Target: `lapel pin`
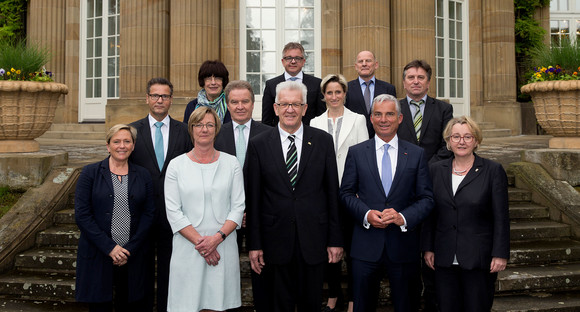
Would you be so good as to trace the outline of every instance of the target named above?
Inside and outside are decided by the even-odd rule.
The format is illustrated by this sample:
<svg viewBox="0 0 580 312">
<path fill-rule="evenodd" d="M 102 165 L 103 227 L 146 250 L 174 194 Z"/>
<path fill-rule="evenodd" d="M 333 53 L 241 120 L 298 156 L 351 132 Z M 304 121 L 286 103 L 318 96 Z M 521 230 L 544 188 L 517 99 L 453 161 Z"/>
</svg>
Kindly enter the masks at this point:
<svg viewBox="0 0 580 312">
<path fill-rule="evenodd" d="M 308 145 L 312 145 L 310 141 L 309 140 Z"/>
<path fill-rule="evenodd" d="M 475 172 L 478 172 L 479 168 L 477 168 L 476 167 Z"/>
</svg>

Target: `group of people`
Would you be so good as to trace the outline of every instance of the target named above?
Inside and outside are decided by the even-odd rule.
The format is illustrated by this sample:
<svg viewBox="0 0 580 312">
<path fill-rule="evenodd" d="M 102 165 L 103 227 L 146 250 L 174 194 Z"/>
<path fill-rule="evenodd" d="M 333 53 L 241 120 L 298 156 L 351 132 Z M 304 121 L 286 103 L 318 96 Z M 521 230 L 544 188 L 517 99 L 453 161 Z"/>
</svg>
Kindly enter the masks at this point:
<svg viewBox="0 0 580 312">
<path fill-rule="evenodd" d="M 379 64 L 371 51 L 361 51 L 354 62 L 358 78 L 348 83 L 342 75 L 332 74 L 320 79 L 302 72 L 306 60 L 302 45 L 288 42 L 283 51 L 284 74 L 267 81 L 262 100 L 262 123 L 251 119 L 255 101 L 253 88 L 247 81 L 229 81 L 227 68 L 219 61 L 205 61 L 199 70 L 199 96 L 187 105 L 183 122 L 172 119 L 168 114 L 173 94 L 173 84 L 164 78 L 152 78 L 147 85 L 148 116 L 129 125 L 114 125 L 107 134 L 108 159 L 84 167 L 76 189 L 75 214 L 81 233 L 78 250 L 76 300 L 89 303 L 89 311 L 152 311 L 155 297 L 157 311 L 225 311 L 241 307 L 239 253 L 244 235 L 250 260 L 255 311 L 320 311 L 323 300 L 323 282 L 328 281 L 328 299 L 322 309 L 327 312 L 338 311 L 339 297 L 346 300 L 348 312 L 376 311 L 381 280 L 387 275 L 394 311 L 418 311 L 422 291 L 427 311 L 490 311 L 498 272 L 505 269 L 509 255 L 509 227 L 506 174 L 501 165 L 474 154 L 482 139 L 481 130 L 470 117 L 453 118 L 452 105 L 428 96 L 432 68 L 425 61 L 413 60 L 403 70 L 404 98 L 397 101 L 395 87 L 374 77 Z M 343 298 L 341 283 L 343 257 L 347 263 L 348 292 Z"/>
</svg>

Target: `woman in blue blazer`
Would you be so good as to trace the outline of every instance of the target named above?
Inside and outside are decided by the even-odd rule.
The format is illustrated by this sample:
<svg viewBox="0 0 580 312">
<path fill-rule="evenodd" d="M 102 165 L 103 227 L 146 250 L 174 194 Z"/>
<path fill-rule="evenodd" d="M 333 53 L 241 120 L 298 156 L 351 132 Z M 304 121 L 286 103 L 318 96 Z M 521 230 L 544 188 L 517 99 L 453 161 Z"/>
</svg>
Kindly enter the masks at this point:
<svg viewBox="0 0 580 312">
<path fill-rule="evenodd" d="M 126 125 L 116 125 L 111 128 L 106 136 L 107 146 L 110 156 L 104 160 L 84 167 L 78 181 L 75 196 L 75 218 L 81 233 L 78 246 L 76 284 L 76 301 L 89 303 L 89 311 L 113 311 L 113 307 L 118 311 L 151 311 L 152 307 L 146 307 L 145 292 L 145 284 L 146 270 L 151 268 L 146 238 L 154 217 L 154 204 L 152 178 L 147 170 L 128 161 L 129 156 L 133 150 L 137 132 L 134 128 Z"/>
<path fill-rule="evenodd" d="M 497 273 L 505 269 L 509 255 L 509 241 L 510 237 L 508 205 L 507 180 L 506 173 L 500 164 L 480 157 L 474 153 L 482 139 L 481 131 L 476 123 L 468 117 L 458 117 L 450 120 L 443 133 L 448 149 L 454 153 L 454 158 L 433 163 L 430 167 L 435 203 L 435 207 L 423 230 L 423 246 L 425 261 L 430 268 L 435 270 L 435 283 L 440 311 L 490 311 L 493 301 Z"/>
</svg>

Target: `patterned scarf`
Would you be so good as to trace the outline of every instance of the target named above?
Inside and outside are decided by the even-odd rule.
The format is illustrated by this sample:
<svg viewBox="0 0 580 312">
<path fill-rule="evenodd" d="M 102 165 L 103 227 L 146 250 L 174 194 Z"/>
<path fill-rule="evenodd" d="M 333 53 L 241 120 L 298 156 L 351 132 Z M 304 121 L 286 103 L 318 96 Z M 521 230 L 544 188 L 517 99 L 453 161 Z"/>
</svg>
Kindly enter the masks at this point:
<svg viewBox="0 0 580 312">
<path fill-rule="evenodd" d="M 227 111 L 227 104 L 225 98 L 225 93 L 223 92 L 213 101 L 210 102 L 207 97 L 205 89 L 201 89 L 198 94 L 197 99 L 198 103 L 197 104 L 196 109 L 201 106 L 207 106 L 214 109 L 218 115 L 222 123 L 223 123 L 224 118 Z"/>
</svg>

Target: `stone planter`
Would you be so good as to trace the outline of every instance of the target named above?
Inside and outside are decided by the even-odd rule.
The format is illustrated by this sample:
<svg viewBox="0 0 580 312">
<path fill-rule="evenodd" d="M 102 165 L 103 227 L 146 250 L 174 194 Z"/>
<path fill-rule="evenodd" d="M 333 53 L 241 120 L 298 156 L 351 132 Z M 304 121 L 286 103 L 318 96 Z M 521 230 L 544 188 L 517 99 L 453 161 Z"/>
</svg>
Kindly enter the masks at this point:
<svg viewBox="0 0 580 312">
<path fill-rule="evenodd" d="M 547 81 L 532 83 L 525 85 L 521 88 L 522 93 L 530 94 L 534 105 L 535 113 L 538 122 L 547 133 L 555 137 L 550 140 L 550 147 L 557 148 L 580 148 L 580 81 L 574 80 L 572 81 Z"/>
<path fill-rule="evenodd" d="M 68 94 L 68 87 L 62 83 L 48 82 L 14 81 L 0 81 L 0 153 L 23 152 L 34 152 L 39 151 L 39 144 L 34 139 L 45 133 L 50 127 L 53 121 L 59 97 L 63 94 Z"/>
</svg>

